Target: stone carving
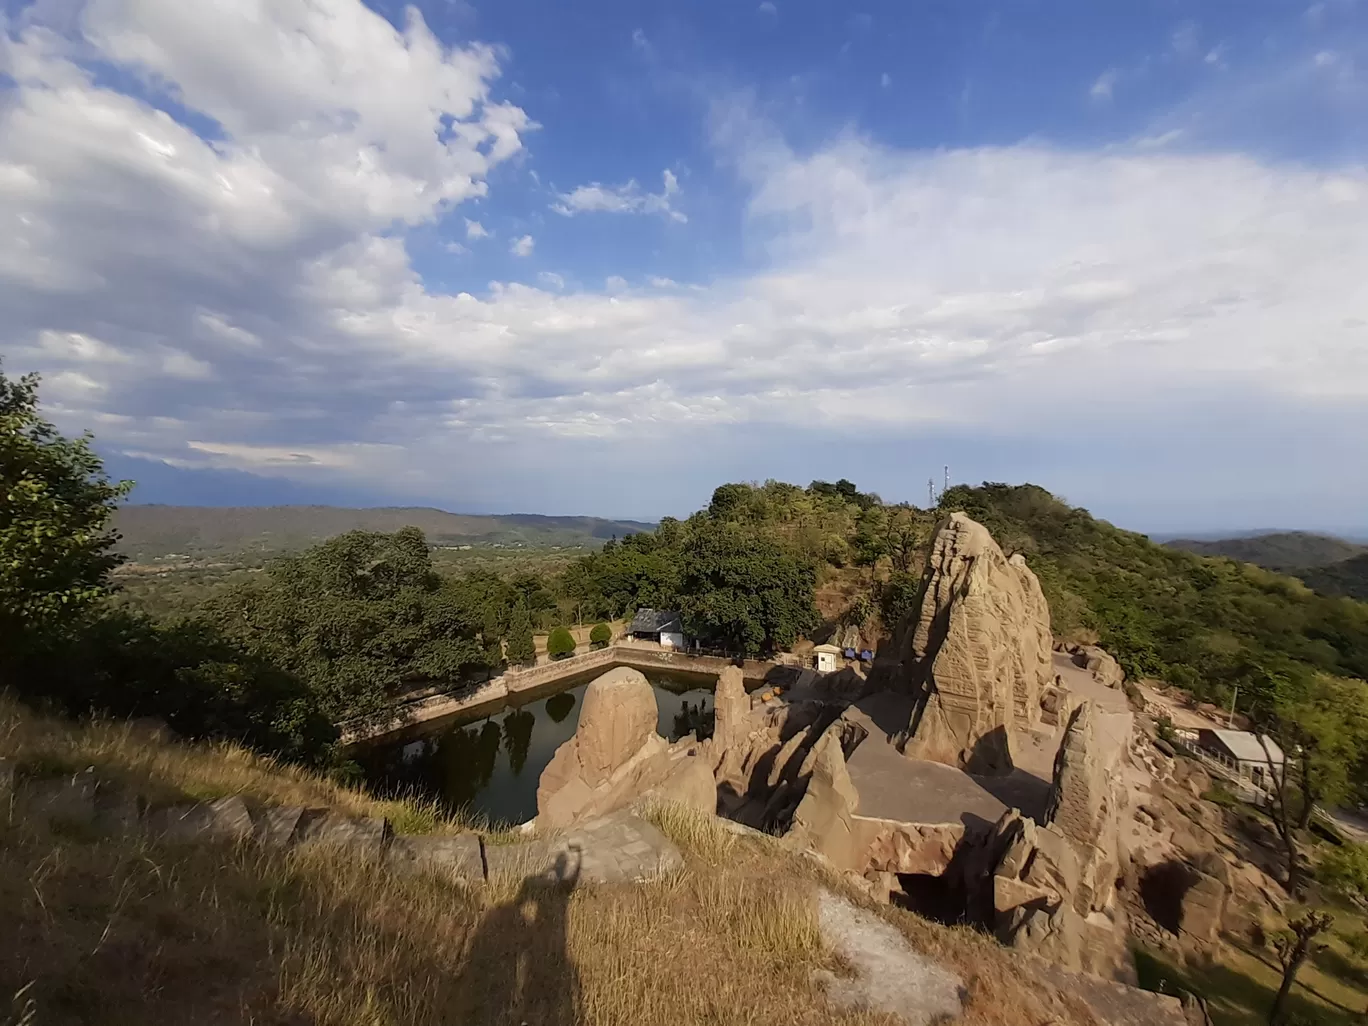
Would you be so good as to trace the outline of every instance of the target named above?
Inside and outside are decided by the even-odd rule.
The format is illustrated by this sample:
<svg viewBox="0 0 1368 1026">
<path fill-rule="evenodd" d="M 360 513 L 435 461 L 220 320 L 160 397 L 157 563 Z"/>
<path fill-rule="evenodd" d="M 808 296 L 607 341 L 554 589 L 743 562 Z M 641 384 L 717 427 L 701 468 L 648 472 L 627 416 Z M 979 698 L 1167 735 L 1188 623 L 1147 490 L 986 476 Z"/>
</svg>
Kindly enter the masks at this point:
<svg viewBox="0 0 1368 1026">
<path fill-rule="evenodd" d="M 718 754 L 739 745 L 750 732 L 751 701 L 745 689 L 742 670 L 735 666 L 729 666 L 721 672 L 716 685 L 714 698 L 715 722 L 711 748 Z"/>
<path fill-rule="evenodd" d="M 979 774 L 1005 774 L 1013 768 L 1010 737 L 1013 729 L 1031 729 L 1039 723 L 1041 691 L 1052 681 L 1049 610 L 1036 578 L 1019 556 L 1009 560 L 985 528 L 962 513 L 953 513 L 938 525 L 925 571 L 920 608 L 912 628 L 907 632 L 902 662 L 903 684 L 917 699 L 917 711 L 900 744 L 906 754 L 945 763 Z"/>
<path fill-rule="evenodd" d="M 575 735 L 559 747 L 540 777 L 537 795 L 539 827 L 561 830 L 579 820 L 598 816 L 648 796 L 679 802 L 710 813 L 715 811 L 717 799 L 710 763 L 701 756 L 701 747 L 686 741 L 672 748 L 656 731 L 658 715 L 654 692 L 640 671 L 619 667 L 595 679 L 585 691 L 584 704 Z"/>
</svg>

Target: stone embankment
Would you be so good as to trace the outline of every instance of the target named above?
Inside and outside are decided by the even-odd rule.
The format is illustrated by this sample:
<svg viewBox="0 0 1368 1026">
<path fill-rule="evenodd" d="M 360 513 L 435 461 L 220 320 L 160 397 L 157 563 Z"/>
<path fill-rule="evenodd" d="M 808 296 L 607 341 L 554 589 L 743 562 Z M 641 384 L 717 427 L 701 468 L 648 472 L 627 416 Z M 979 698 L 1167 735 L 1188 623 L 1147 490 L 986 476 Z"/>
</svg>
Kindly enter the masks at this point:
<svg viewBox="0 0 1368 1026">
<path fill-rule="evenodd" d="M 653 644 L 623 640 L 606 647 L 533 667 L 512 670 L 490 680 L 455 691 L 429 694 L 399 704 L 385 717 L 343 723 L 341 741 L 348 745 L 380 740 L 432 721 L 476 714 L 497 708 L 511 697 L 552 690 L 580 678 L 589 679 L 593 673 L 621 666 L 649 672 L 655 670 L 717 677 L 734 662 L 724 658 L 673 651 Z M 744 680 L 753 685 L 763 683 L 779 664 L 765 661 L 747 660 L 740 666 Z"/>
</svg>

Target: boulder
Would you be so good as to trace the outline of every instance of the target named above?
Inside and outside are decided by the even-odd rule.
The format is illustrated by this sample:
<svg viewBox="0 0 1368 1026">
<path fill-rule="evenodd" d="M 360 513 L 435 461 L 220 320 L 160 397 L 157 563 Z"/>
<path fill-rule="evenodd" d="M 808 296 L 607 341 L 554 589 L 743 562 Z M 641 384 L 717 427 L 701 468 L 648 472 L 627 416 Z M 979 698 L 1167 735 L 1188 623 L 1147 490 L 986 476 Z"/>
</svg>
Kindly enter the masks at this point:
<svg viewBox="0 0 1368 1026">
<path fill-rule="evenodd" d="M 401 871 L 424 872 L 450 879 L 465 881 L 481 881 L 484 877 L 484 864 L 479 837 L 471 832 L 454 836 L 397 836 L 392 839 L 387 855 L 387 864 Z"/>
<path fill-rule="evenodd" d="M 1053 678 L 1048 607 L 1034 575 L 1019 556 L 1009 560 L 984 527 L 959 512 L 939 523 L 926 566 L 920 607 L 905 637 L 899 684 L 915 698 L 914 718 L 898 742 L 907 755 L 942 762 L 979 774 L 1004 774 L 1012 771 L 1011 731 L 1030 728 L 1039 722 L 1041 693 Z"/>
<path fill-rule="evenodd" d="M 807 778 L 806 791 L 794 812 L 787 836 L 801 848 L 809 848 L 826 857 L 839 870 L 855 870 L 863 850 L 852 819 L 860 799 L 847 770 L 838 732 L 828 729 L 816 741 L 799 775 Z"/>
<path fill-rule="evenodd" d="M 374 858 L 380 858 L 393 832 L 388 820 L 365 817 L 347 817 L 322 809 L 307 809 L 300 815 L 293 837 L 298 845 L 318 845 L 344 849 L 359 855 Z"/>
<path fill-rule="evenodd" d="M 1095 680 L 1111 688 L 1120 688 L 1124 682 L 1125 674 L 1118 662 L 1100 646 L 1092 645 L 1073 645 L 1069 650 L 1071 660 L 1076 666 L 1088 670 Z"/>
<path fill-rule="evenodd" d="M 643 674 L 630 668 L 618 667 L 599 677 L 587 688 L 575 737 L 576 760 L 580 777 L 591 789 L 601 784 L 651 740 L 657 738 L 658 709 L 654 694 Z"/>
<path fill-rule="evenodd" d="M 717 793 L 709 757 L 703 757 L 703 747 L 686 741 L 672 748 L 656 733 L 657 707 L 653 691 L 643 675 L 635 670 L 617 667 L 589 684 L 575 735 L 559 747 L 541 775 L 537 793 L 539 826 L 552 830 L 565 828 L 580 820 L 599 816 L 648 796 L 678 802 L 710 814 L 716 810 Z"/>
<path fill-rule="evenodd" d="M 269 849 L 279 849 L 287 847 L 294 843 L 296 829 L 305 811 L 301 806 L 271 806 L 260 808 L 253 813 L 254 837 L 258 843 Z"/>
<path fill-rule="evenodd" d="M 203 803 L 165 807 L 149 812 L 147 819 L 150 831 L 167 839 L 177 841 L 191 841 L 203 839 L 237 841 L 252 837 L 253 825 L 247 807 L 240 796 L 230 796 Z"/>
</svg>

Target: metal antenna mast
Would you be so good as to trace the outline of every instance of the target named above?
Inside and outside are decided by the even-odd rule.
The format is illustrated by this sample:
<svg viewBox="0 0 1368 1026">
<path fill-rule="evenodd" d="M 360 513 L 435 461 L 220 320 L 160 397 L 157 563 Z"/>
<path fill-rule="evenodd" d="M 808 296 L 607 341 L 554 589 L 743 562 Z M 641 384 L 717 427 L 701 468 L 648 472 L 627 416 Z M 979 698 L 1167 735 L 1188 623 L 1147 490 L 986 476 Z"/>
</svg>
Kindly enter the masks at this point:
<svg viewBox="0 0 1368 1026">
<path fill-rule="evenodd" d="M 934 489 L 934 479 L 928 479 L 928 508 L 934 507 L 936 505 Z"/>
<path fill-rule="evenodd" d="M 949 485 L 949 470 L 948 465 L 944 465 L 944 485 L 942 493 L 943 494 L 948 491 Z"/>
</svg>

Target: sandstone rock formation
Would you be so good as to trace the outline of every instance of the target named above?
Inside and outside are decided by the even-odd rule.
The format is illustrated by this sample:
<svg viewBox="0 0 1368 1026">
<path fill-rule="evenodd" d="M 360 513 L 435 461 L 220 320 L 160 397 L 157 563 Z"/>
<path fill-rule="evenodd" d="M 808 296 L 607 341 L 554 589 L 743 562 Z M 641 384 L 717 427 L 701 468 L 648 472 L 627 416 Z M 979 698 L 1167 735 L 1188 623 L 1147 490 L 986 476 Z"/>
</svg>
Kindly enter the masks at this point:
<svg viewBox="0 0 1368 1026">
<path fill-rule="evenodd" d="M 900 743 L 906 754 L 949 764 L 980 774 L 1003 774 L 1012 770 L 1011 731 L 1034 728 L 1039 722 L 1041 692 L 1053 680 L 1049 610 L 1036 578 L 1019 555 L 1009 560 L 985 528 L 960 512 L 939 523 L 925 570 L 920 610 L 903 644 L 902 683 L 917 699 L 918 711 Z"/>
<path fill-rule="evenodd" d="M 1125 679 L 1124 672 L 1115 658 L 1098 645 L 1064 645 L 1062 650 L 1068 654 L 1075 665 L 1090 672 L 1094 680 L 1113 688 L 1121 687 Z"/>
<path fill-rule="evenodd" d="M 716 810 L 716 794 L 710 764 L 697 754 L 697 746 L 687 742 L 671 747 L 656 731 L 658 715 L 654 692 L 641 672 L 620 666 L 597 678 L 587 687 L 576 734 L 559 747 L 540 777 L 537 795 L 539 826 L 551 830 L 564 828 L 579 820 L 599 816 L 647 796 L 678 802 L 710 813 Z"/>
<path fill-rule="evenodd" d="M 750 698 L 745 689 L 742 670 L 735 666 L 728 666 L 721 673 L 716 684 L 714 696 L 715 723 L 711 748 L 719 753 L 735 748 L 743 742 L 752 728 L 750 721 L 751 711 Z"/>
<path fill-rule="evenodd" d="M 854 862 L 859 841 L 852 819 L 858 804 L 858 795 L 848 774 L 838 731 L 828 729 L 816 740 L 799 774 L 807 780 L 806 789 L 793 814 L 789 837 L 799 844 L 821 853 L 839 867 L 848 867 Z"/>
</svg>

